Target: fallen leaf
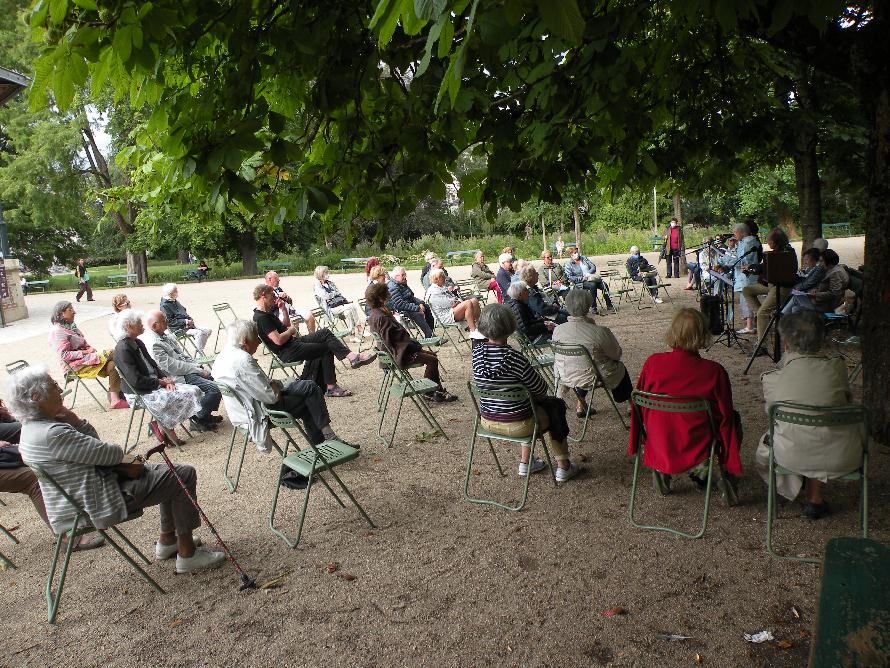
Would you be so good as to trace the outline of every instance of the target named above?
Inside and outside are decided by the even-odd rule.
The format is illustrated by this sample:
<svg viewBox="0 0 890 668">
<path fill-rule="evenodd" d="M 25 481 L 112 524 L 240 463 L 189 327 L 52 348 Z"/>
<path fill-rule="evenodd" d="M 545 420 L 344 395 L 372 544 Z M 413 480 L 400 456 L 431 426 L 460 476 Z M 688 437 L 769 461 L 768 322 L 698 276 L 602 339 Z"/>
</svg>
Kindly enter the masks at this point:
<svg viewBox="0 0 890 668">
<path fill-rule="evenodd" d="M 175 618 L 169 625 L 169 628 L 175 628 L 181 625 L 183 620 L 179 618 Z"/>
<path fill-rule="evenodd" d="M 628 615 L 628 610 L 621 606 L 612 606 L 603 613 L 603 615 L 610 618 L 615 616 Z"/>
<path fill-rule="evenodd" d="M 780 649 L 790 649 L 793 645 L 793 643 L 787 640 L 780 640 L 775 643 L 775 646 Z"/>
<path fill-rule="evenodd" d="M 329 562 L 326 566 L 327 572 L 331 574 L 337 572 L 340 568 L 340 562 Z"/>
<path fill-rule="evenodd" d="M 701 664 L 702 662 L 702 657 L 701 655 L 697 653 L 694 658 L 694 659 L 697 664 Z"/>
<path fill-rule="evenodd" d="M 375 536 L 375 534 L 371 531 L 367 531 L 361 535 L 361 537 L 366 538 L 371 538 Z"/>
<path fill-rule="evenodd" d="M 800 619 L 802 617 L 801 616 L 800 612 L 796 606 L 792 606 L 791 610 L 793 615 L 796 619 Z"/>
<path fill-rule="evenodd" d="M 507 645 L 506 648 L 508 652 L 512 652 L 513 651 L 511 646 L 509 645 Z"/>
<path fill-rule="evenodd" d="M 286 571 L 276 577 L 264 582 L 258 586 L 259 589 L 263 589 L 268 590 L 268 589 L 277 588 L 281 586 L 284 579 L 291 571 Z"/>
<path fill-rule="evenodd" d="M 339 572 L 335 574 L 343 580 L 347 581 L 351 581 L 355 580 L 355 576 L 351 574 L 343 572 Z"/>
</svg>

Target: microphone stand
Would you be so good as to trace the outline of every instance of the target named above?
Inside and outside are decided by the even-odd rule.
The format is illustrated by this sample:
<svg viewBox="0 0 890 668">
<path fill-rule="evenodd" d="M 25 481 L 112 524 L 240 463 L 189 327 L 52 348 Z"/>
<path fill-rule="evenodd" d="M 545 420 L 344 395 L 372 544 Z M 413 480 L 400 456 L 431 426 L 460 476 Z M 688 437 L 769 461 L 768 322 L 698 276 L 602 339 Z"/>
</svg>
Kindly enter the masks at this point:
<svg viewBox="0 0 890 668">
<path fill-rule="evenodd" d="M 792 296 L 789 288 L 789 294 L 783 305 L 780 301 L 780 284 L 770 284 L 775 291 L 775 298 L 776 308 L 767 326 L 757 342 L 749 358 L 746 366 L 743 371 L 743 375 L 747 375 L 753 363 L 754 359 L 761 354 L 765 354 L 776 364 L 781 357 L 781 336 L 779 330 L 779 324 L 781 317 L 782 311 L 791 300 Z M 774 326 L 774 336 L 773 347 L 773 354 L 771 355 L 763 345 L 770 331 Z"/>
<path fill-rule="evenodd" d="M 722 319 L 724 323 L 724 331 L 708 346 L 707 351 L 725 338 L 725 343 L 728 348 L 731 348 L 734 341 L 738 345 L 740 349 L 744 348 L 743 343 L 735 330 L 735 320 L 734 297 L 733 291 L 729 291 L 729 295 L 727 298 L 727 284 L 719 278 L 716 279 L 720 281 L 721 313 Z M 736 259 L 733 263 L 723 268 L 733 271 L 742 258 L 741 257 Z M 731 317 L 729 323 L 726 318 L 730 317 L 731 312 Z"/>
</svg>

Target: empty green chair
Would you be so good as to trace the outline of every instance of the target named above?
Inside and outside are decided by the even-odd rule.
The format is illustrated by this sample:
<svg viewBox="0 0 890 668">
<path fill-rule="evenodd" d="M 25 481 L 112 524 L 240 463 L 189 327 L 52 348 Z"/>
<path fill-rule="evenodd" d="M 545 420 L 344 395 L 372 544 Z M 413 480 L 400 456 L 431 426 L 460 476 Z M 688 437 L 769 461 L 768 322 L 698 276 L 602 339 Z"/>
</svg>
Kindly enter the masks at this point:
<svg viewBox="0 0 890 668">
<path fill-rule="evenodd" d="M 214 354 L 219 353 L 220 335 L 224 332 L 228 325 L 235 321 L 237 317 L 229 303 L 218 303 L 212 305 L 212 309 L 218 321 L 214 346 Z"/>
<path fill-rule="evenodd" d="M 857 404 L 842 406 L 825 407 L 813 406 L 789 402 L 776 402 L 769 410 L 769 432 L 766 444 L 769 448 L 768 488 L 766 541 L 769 554 L 777 559 L 815 563 L 819 563 L 821 559 L 814 557 L 804 557 L 780 554 L 775 549 L 773 542 L 773 528 L 777 515 L 777 500 L 776 475 L 796 473 L 781 466 L 775 460 L 775 455 L 772 444 L 776 424 L 781 423 L 811 427 L 831 427 L 861 424 L 863 434 L 862 447 L 863 454 L 860 466 L 847 474 L 831 480 L 850 481 L 860 481 L 861 486 L 859 516 L 859 524 L 863 539 L 868 537 L 868 414 L 865 407 Z"/>
<path fill-rule="evenodd" d="M 304 361 L 285 362 L 274 352 L 267 348 L 270 354 L 270 361 L 267 374 L 270 380 L 273 379 L 276 371 L 280 370 L 284 372 L 285 376 L 299 377 L 298 371 L 303 365 Z"/>
<path fill-rule="evenodd" d="M 78 391 L 81 388 L 89 394 L 104 413 L 107 410 L 105 406 L 90 389 L 86 382 L 88 380 L 94 380 L 101 387 L 104 394 L 107 395 L 108 390 L 98 377 L 92 378 L 82 378 L 78 374 L 65 360 L 61 360 L 64 373 L 64 381 L 63 392 L 68 389 L 69 384 L 74 383 L 73 393 L 70 408 L 75 407 Z"/>
<path fill-rule="evenodd" d="M 325 486 L 340 506 L 345 507 L 344 503 L 323 478 L 322 473 L 329 473 L 367 522 L 372 529 L 377 527 L 337 474 L 335 468 L 356 459 L 360 454 L 358 449 L 336 440 L 327 440 L 316 445 L 310 443 L 301 424 L 289 413 L 267 409 L 266 414 L 272 425 L 283 430 L 286 435 L 286 442 L 282 458 L 282 465 L 276 485 L 269 517 L 269 526 L 272 532 L 293 549 L 300 543 L 311 489 L 316 478 L 322 481 Z M 282 479 L 288 469 L 308 478 L 294 539 L 290 539 L 285 532 L 275 527 L 275 519 Z M 301 450 L 288 429 L 296 429 L 306 441 L 308 446 Z M 291 444 L 296 450 L 289 454 Z"/>
<path fill-rule="evenodd" d="M 30 467 L 42 485 L 54 487 L 77 512 L 71 529 L 58 535 L 45 588 L 45 597 L 47 602 L 49 623 L 54 623 L 57 615 L 72 552 L 81 536 L 97 530 L 118 554 L 158 593 L 165 593 L 155 580 L 118 544 L 112 534 L 134 553 L 145 564 L 152 563 L 115 525 L 104 529 L 97 529 L 91 525 L 86 511 L 55 480 L 42 466 L 31 463 Z M 59 571 L 59 557 L 64 543 L 63 536 L 67 536 L 67 543 L 63 560 Z M 127 517 L 124 521 L 130 521 L 142 515 L 142 510 Z M 53 592 L 57 570 L 59 572 L 58 583 Z"/>
<path fill-rule="evenodd" d="M 585 389 L 589 392 L 586 398 L 587 404 L 587 410 L 584 417 L 581 435 L 577 438 L 569 436 L 569 441 L 578 442 L 584 439 L 590 418 L 594 395 L 597 389 L 601 388 L 610 401 L 624 428 L 629 429 L 623 413 L 614 399 L 611 392 L 605 387 L 602 376 L 589 351 L 586 347 L 580 344 L 570 344 L 551 342 L 551 347 L 555 355 L 560 355 L 566 357 L 581 357 L 586 358 L 587 363 L 594 373 L 595 377 L 594 383 L 581 389 Z M 560 381 L 554 371 L 554 391 L 558 392 Z"/>
<path fill-rule="evenodd" d="M 464 497 L 472 503 L 495 506 L 510 511 L 520 511 L 527 502 L 529 482 L 532 474 L 531 470 L 524 476 L 521 499 L 517 504 L 511 505 L 491 499 L 471 496 L 469 489 L 477 440 L 481 438 L 486 440 L 490 452 L 501 477 L 505 475 L 491 440 L 498 440 L 530 447 L 529 463 L 533 463 L 536 443 L 540 439 L 553 482 L 557 486 L 554 469 L 549 450 L 539 426 L 534 399 L 525 387 L 521 385 L 504 386 L 497 389 L 484 389 L 479 387 L 476 382 L 471 380 L 467 384 L 476 412 L 469 447 L 464 487 Z M 534 426 L 532 434 L 528 436 L 507 436 L 484 429 L 481 423 L 480 399 L 486 399 L 510 401 L 526 401 L 530 403 Z"/>
<path fill-rule="evenodd" d="M 713 471 L 718 438 L 718 434 L 708 401 L 704 399 L 680 397 L 634 390 L 631 397 L 632 406 L 639 426 L 635 451 L 629 514 L 631 524 L 638 528 L 672 533 L 679 536 L 697 539 L 703 536 L 707 527 L 714 471 Z M 703 412 L 707 414 L 711 435 L 710 453 L 707 462 L 707 474 L 705 490 L 703 516 L 701 528 L 695 533 L 684 532 L 671 527 L 641 524 L 636 519 L 636 492 L 641 462 L 644 454 L 645 440 L 645 423 L 641 412 L 642 408 L 654 411 L 674 413 L 692 413 Z M 653 479 L 656 487 L 663 495 L 669 493 L 669 489 L 665 482 L 661 472 L 653 470 Z M 677 434 L 677 438 L 683 438 L 685 434 Z M 727 484 L 721 477 L 721 484 Z"/>
</svg>

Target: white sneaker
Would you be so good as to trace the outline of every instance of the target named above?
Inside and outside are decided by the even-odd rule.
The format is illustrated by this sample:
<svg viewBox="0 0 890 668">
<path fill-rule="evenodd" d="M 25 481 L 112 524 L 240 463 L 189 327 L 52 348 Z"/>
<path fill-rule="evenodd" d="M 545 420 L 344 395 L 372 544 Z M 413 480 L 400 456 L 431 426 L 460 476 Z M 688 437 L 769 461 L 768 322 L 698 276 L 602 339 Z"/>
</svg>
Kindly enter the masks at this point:
<svg viewBox="0 0 890 668">
<path fill-rule="evenodd" d="M 211 551 L 200 547 L 191 558 L 187 558 L 177 555 L 175 570 L 176 574 L 194 573 L 213 569 L 219 567 L 226 559 L 224 552 Z"/>
<path fill-rule="evenodd" d="M 581 469 L 574 462 L 570 462 L 570 465 L 568 469 L 561 468 L 557 468 L 555 476 L 558 483 L 566 482 L 577 475 Z"/>
<path fill-rule="evenodd" d="M 155 551 L 156 558 L 160 560 L 164 560 L 172 558 L 178 551 L 178 543 L 174 543 L 170 545 L 164 545 L 159 542 L 156 542 Z M 200 537 L 194 537 L 194 543 L 196 547 L 200 547 L 202 545 L 202 541 Z"/>
<path fill-rule="evenodd" d="M 748 334 L 757 331 L 753 329 L 748 327 L 744 327 L 744 328 L 736 330 L 736 333 L 741 334 Z"/>
<path fill-rule="evenodd" d="M 536 473 L 545 469 L 547 465 L 543 460 L 536 458 L 531 464 L 531 472 Z M 517 474 L 522 477 L 528 476 L 529 465 L 528 463 L 519 462 Z"/>
<path fill-rule="evenodd" d="M 662 304 L 663 302 L 663 300 L 659 298 L 655 298 L 654 302 L 657 304 Z"/>
</svg>

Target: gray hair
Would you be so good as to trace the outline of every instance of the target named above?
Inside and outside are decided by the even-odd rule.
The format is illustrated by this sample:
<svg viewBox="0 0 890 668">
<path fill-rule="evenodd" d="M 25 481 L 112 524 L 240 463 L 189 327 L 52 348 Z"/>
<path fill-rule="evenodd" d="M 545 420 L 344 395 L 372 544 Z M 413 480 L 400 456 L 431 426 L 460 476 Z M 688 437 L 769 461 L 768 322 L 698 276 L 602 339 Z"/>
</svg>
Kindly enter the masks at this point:
<svg viewBox="0 0 890 668">
<path fill-rule="evenodd" d="M 536 277 L 538 273 L 536 268 L 532 264 L 522 260 L 519 262 L 526 262 L 517 272 L 522 280 L 523 281 L 528 284 L 532 284 L 531 278 L 533 273 Z"/>
<path fill-rule="evenodd" d="M 114 340 L 119 341 L 129 336 L 127 327 L 141 321 L 143 313 L 134 309 L 126 309 L 118 313 L 112 329 Z"/>
<path fill-rule="evenodd" d="M 16 419 L 23 423 L 38 418 L 41 414 L 37 404 L 48 397 L 53 381 L 49 374 L 47 366 L 43 365 L 36 365 L 23 368 L 10 375 L 6 383 L 7 401 L 9 410 Z"/>
<path fill-rule="evenodd" d="M 393 267 L 392 271 L 390 272 L 392 276 L 395 276 L 401 274 L 406 273 L 406 269 L 402 266 L 397 265 Z"/>
<path fill-rule="evenodd" d="M 314 271 L 314 275 L 317 280 L 322 281 L 325 275 L 329 272 L 329 267 L 322 265 L 316 267 Z"/>
<path fill-rule="evenodd" d="M 162 287 L 162 296 L 167 299 L 173 292 L 178 290 L 178 285 L 174 283 L 165 283 Z"/>
<path fill-rule="evenodd" d="M 484 252 L 481 250 L 477 250 L 474 254 L 474 260 L 478 261 L 480 257 L 484 257 Z"/>
<path fill-rule="evenodd" d="M 245 343 L 255 341 L 259 339 L 257 328 L 254 322 L 240 319 L 236 319 L 226 327 L 226 331 L 228 344 L 238 348 L 242 347 Z"/>
<path fill-rule="evenodd" d="M 815 239 L 812 244 L 812 247 L 817 248 L 821 253 L 828 249 L 828 241 L 821 237 Z"/>
<path fill-rule="evenodd" d="M 53 307 L 51 313 L 51 323 L 55 324 L 59 324 L 63 321 L 61 317 L 61 313 L 71 307 L 72 303 L 69 301 L 58 301 Z"/>
<path fill-rule="evenodd" d="M 563 299 L 565 308 L 570 316 L 584 317 L 588 314 L 593 302 L 593 296 L 587 289 L 570 289 Z"/>
<path fill-rule="evenodd" d="M 503 340 L 507 338 L 515 332 L 517 327 L 516 320 L 510 308 L 502 304 L 494 303 L 486 306 L 482 311 L 477 321 L 477 328 L 479 332 L 489 339 Z"/>
<path fill-rule="evenodd" d="M 524 291 L 528 291 L 528 285 L 525 281 L 519 280 L 521 281 L 515 281 L 511 283 L 507 290 L 508 296 L 512 299 L 517 299 Z"/>
<path fill-rule="evenodd" d="M 814 311 L 805 310 L 797 312 L 781 318 L 779 326 L 779 334 L 791 352 L 807 354 L 815 354 L 821 351 L 825 336 L 825 329 L 820 315 Z"/>
<path fill-rule="evenodd" d="M 735 232 L 739 232 L 739 231 L 743 232 L 744 236 L 750 236 L 750 229 L 746 222 L 739 222 L 734 225 L 733 230 Z"/>
<path fill-rule="evenodd" d="M 432 268 L 428 273 L 429 278 L 431 283 L 435 278 L 441 276 L 445 276 L 445 271 L 441 268 Z"/>
<path fill-rule="evenodd" d="M 522 269 L 530 263 L 524 259 L 516 259 L 514 262 L 514 273 L 520 273 Z"/>
<path fill-rule="evenodd" d="M 499 255 L 498 259 L 498 263 L 501 265 L 508 261 L 512 262 L 513 260 L 513 256 L 507 253 L 503 253 Z"/>
</svg>

